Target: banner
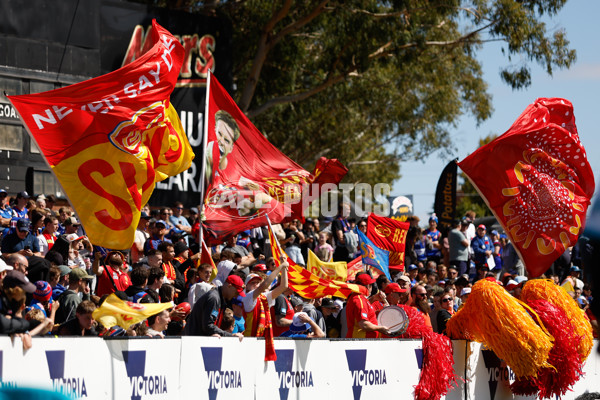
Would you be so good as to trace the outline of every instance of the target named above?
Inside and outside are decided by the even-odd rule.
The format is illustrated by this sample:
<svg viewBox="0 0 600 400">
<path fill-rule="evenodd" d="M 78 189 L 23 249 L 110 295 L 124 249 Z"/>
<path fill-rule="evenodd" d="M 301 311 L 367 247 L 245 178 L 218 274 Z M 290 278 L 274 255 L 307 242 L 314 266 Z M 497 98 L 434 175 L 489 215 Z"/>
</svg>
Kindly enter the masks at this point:
<svg viewBox="0 0 600 400">
<path fill-rule="evenodd" d="M 359 230 L 355 229 L 358 236 L 359 249 L 362 256 L 362 263 L 375 268 L 384 273 L 389 280 L 392 281 L 389 271 L 389 252 L 378 247 L 366 236 Z"/>
<path fill-rule="evenodd" d="M 558 98 L 540 98 L 527 108 L 504 134 L 477 150 L 458 164 L 469 178 L 503 227 L 525 265 L 530 277 L 536 277 L 544 273 L 565 250 L 576 243 L 579 235 L 583 231 L 588 207 L 595 188 L 594 177 L 578 135 L 572 105 L 569 101 Z"/>
<path fill-rule="evenodd" d="M 135 303 L 128 301 L 121 300 L 116 294 L 112 293 L 105 300 L 98 308 L 93 311 L 93 315 L 94 319 L 99 321 L 104 327 L 109 328 L 117 325 L 127 330 L 132 325 L 142 321 L 153 315 L 157 314 L 174 306 L 173 302 L 155 304 L 149 303 Z"/>
<path fill-rule="evenodd" d="M 288 273 L 288 280 L 289 288 L 301 296 L 308 299 L 317 298 L 328 296 L 334 296 L 343 298 L 347 298 L 351 292 L 361 293 L 358 285 L 354 284 L 322 278 L 301 267 L 296 264 L 290 258 L 286 258 L 289 264 Z M 281 265 L 281 260 L 284 253 L 273 231 L 269 218 L 267 217 L 269 239 L 273 257 L 277 266 Z"/>
<path fill-rule="evenodd" d="M 315 182 L 315 176 L 302 168 L 269 143 L 238 107 L 212 74 L 209 81 L 209 98 L 208 105 L 206 161 L 205 171 L 206 187 L 204 202 L 204 217 L 203 226 L 207 232 L 206 239 L 208 245 L 219 244 L 229 236 L 244 230 L 266 225 L 266 215 L 276 224 L 293 217 L 302 219 L 303 201 L 302 192 L 312 183 L 320 184 L 327 179 L 340 179 L 344 175 L 339 171 L 346 170 L 337 160 L 321 160 L 317 166 L 319 170 L 319 180 Z"/>
<path fill-rule="evenodd" d="M 448 163 L 442 172 L 437 185 L 434 206 L 434 211 L 438 217 L 440 226 L 450 226 L 455 217 L 457 202 L 456 198 L 457 176 L 457 167 L 456 160 L 453 160 Z"/>
<path fill-rule="evenodd" d="M 403 269 L 404 265 L 405 251 L 405 246 L 406 238 L 410 224 L 405 222 L 398 221 L 391 218 L 381 217 L 373 213 L 368 216 L 367 223 L 367 237 L 379 248 L 389 251 L 389 266 Z"/>
<path fill-rule="evenodd" d="M 326 279 L 343 281 L 343 282 L 347 281 L 347 262 L 326 262 L 321 260 L 308 248 L 308 255 L 307 270 L 315 275 Z"/>
<path fill-rule="evenodd" d="M 194 157 L 176 112 L 169 101 L 183 58 L 183 48 L 169 32 L 154 22 L 153 31 L 154 45 L 147 53 L 134 62 L 116 71 L 81 83 L 44 93 L 9 97 L 66 193 L 93 244 L 114 249 L 127 249 L 131 247 L 140 216 L 140 208 L 149 201 L 155 183 L 189 168 Z"/>
<path fill-rule="evenodd" d="M 354 259 L 347 264 L 347 281 L 354 281 L 355 277 L 358 273 L 365 272 L 365 267 L 362 263 L 362 256 L 359 256 Z"/>
</svg>

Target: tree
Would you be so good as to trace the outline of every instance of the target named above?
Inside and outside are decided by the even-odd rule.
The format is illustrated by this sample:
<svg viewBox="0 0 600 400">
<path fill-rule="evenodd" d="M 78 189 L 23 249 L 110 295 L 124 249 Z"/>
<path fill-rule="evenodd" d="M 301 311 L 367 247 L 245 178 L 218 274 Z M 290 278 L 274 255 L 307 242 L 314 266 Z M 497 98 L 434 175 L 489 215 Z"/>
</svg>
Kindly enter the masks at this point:
<svg viewBox="0 0 600 400">
<path fill-rule="evenodd" d="M 388 0 L 301 1 L 285 0 L 225 1 L 147 0 L 155 4 L 229 16 L 233 24 L 235 98 L 239 105 L 273 144 L 309 170 L 319 156 L 338 158 L 350 168 L 349 182 L 390 182 L 399 177 L 401 161 L 421 158 L 440 148 L 452 153 L 449 131 L 463 113 L 471 114 L 479 123 L 489 117 L 492 111 L 491 102 L 476 53 L 486 42 L 501 41 L 509 62 L 514 58 L 527 61 L 508 65 L 500 71 L 504 81 L 516 90 L 531 83 L 530 63 L 539 63 L 551 74 L 557 68 L 568 68 L 576 58 L 563 31 L 549 32 L 540 17 L 555 15 L 567 0 Z"/>
</svg>

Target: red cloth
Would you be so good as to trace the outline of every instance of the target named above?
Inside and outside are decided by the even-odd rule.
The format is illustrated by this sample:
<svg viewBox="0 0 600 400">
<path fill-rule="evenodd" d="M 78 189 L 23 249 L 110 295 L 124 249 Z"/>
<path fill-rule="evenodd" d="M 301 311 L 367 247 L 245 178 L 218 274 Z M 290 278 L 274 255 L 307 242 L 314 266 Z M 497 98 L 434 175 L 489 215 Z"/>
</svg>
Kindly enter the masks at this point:
<svg viewBox="0 0 600 400">
<path fill-rule="evenodd" d="M 317 165 L 319 169 L 317 178 L 284 155 L 267 140 L 242 112 L 212 74 L 209 81 L 208 106 L 208 125 L 206 154 L 207 160 L 206 187 L 204 201 L 204 209 L 205 219 L 202 224 L 207 233 L 204 237 L 208 245 L 221 243 L 226 237 L 238 232 L 267 224 L 266 215 L 275 223 L 279 223 L 286 219 L 297 218 L 303 219 L 302 212 L 306 205 L 299 201 L 302 192 L 312 183 L 321 184 L 330 179 L 335 180 L 329 182 L 337 184 L 348 170 L 339 161 L 322 159 Z"/>
<path fill-rule="evenodd" d="M 521 256 L 530 277 L 536 277 L 544 273 L 566 248 L 575 244 L 579 235 L 583 231 L 588 206 L 595 187 L 594 176 L 577 133 L 572 105 L 569 101 L 558 98 L 540 98 L 527 108 L 506 133 L 474 152 L 458 164 L 475 186 L 493 212 Z"/>
<path fill-rule="evenodd" d="M 346 338 L 378 338 L 378 332 L 372 331 L 367 332 L 359 328 L 359 323 L 362 320 L 366 320 L 378 326 L 374 308 L 373 307 L 366 297 L 360 294 L 353 293 L 348 298 L 346 309 L 346 313 L 348 328 Z"/>
<path fill-rule="evenodd" d="M 403 270 L 404 266 L 405 252 L 405 246 L 406 238 L 410 224 L 406 222 L 397 221 L 391 218 L 377 216 L 376 214 L 372 213 L 368 216 L 367 225 L 367 237 L 378 247 L 389 251 L 389 268 L 396 270 Z"/>
</svg>

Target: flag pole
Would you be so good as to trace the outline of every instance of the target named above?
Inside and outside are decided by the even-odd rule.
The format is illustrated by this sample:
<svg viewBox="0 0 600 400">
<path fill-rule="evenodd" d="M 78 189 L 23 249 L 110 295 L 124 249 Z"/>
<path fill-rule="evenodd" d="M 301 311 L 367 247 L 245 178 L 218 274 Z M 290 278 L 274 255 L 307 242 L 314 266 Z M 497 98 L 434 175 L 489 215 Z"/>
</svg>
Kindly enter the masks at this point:
<svg viewBox="0 0 600 400">
<path fill-rule="evenodd" d="M 205 100 L 205 105 L 203 133 L 203 147 L 201 167 L 200 182 L 200 206 L 199 215 L 200 219 L 199 240 L 200 245 L 203 240 L 203 235 L 202 220 L 204 205 L 204 193 L 206 189 L 205 185 L 206 165 L 207 156 L 206 152 L 207 146 L 208 126 L 209 114 L 210 85 L 211 77 L 212 73 L 210 69 L 208 69 L 207 78 L 207 82 Z"/>
</svg>

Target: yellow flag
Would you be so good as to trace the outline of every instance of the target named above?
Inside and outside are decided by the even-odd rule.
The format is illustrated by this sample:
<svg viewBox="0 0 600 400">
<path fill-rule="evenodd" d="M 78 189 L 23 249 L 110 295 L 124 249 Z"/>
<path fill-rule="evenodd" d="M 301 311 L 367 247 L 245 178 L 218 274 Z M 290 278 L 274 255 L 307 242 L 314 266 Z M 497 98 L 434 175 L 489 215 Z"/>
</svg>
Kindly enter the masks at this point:
<svg viewBox="0 0 600 400">
<path fill-rule="evenodd" d="M 110 328 L 116 325 L 126 329 L 135 324 L 144 320 L 151 316 L 159 313 L 174 306 L 173 302 L 155 304 L 155 303 L 146 304 L 136 303 L 121 300 L 113 293 L 107 297 L 100 307 L 93 311 L 93 318 L 98 321 L 106 328 Z"/>
<path fill-rule="evenodd" d="M 327 262 L 321 261 L 309 248 L 308 253 L 308 259 L 307 270 L 316 275 L 322 278 L 333 280 L 341 281 L 345 282 L 347 279 L 347 262 Z"/>
</svg>

